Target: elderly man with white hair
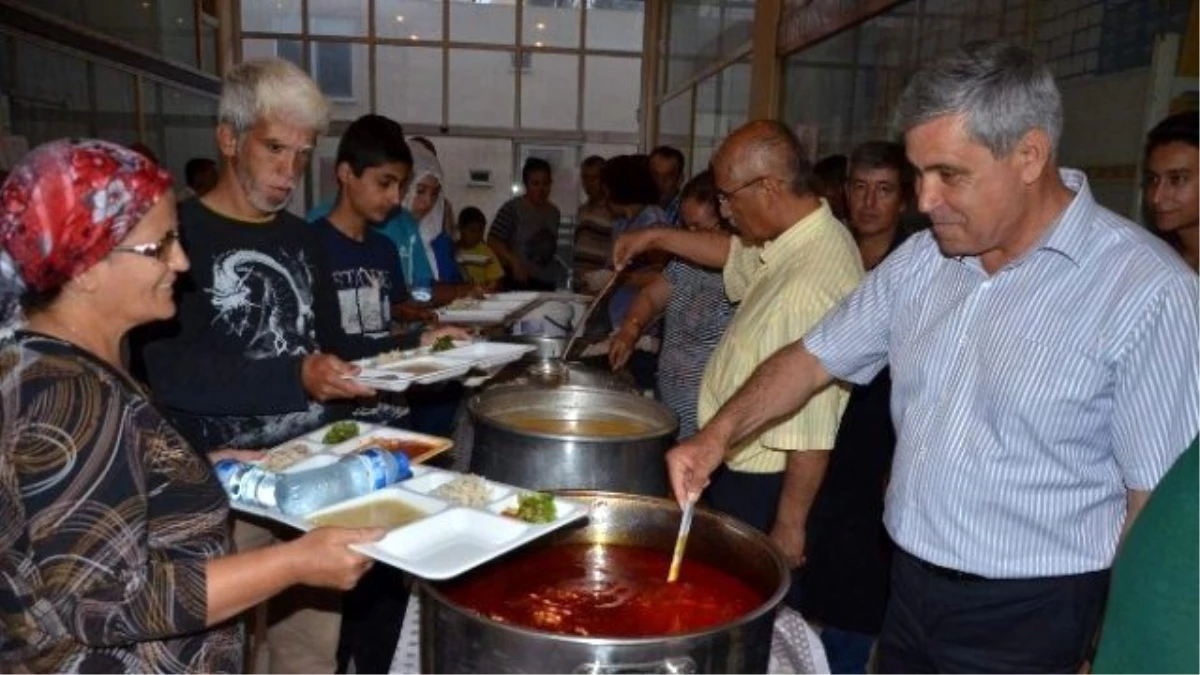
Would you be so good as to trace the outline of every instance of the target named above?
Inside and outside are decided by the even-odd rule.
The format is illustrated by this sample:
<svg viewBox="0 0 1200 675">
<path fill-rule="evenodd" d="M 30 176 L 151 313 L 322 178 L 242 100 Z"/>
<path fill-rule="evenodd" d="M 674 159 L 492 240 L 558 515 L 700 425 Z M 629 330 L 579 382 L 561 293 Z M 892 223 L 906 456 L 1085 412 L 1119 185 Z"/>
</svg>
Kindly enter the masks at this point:
<svg viewBox="0 0 1200 675">
<path fill-rule="evenodd" d="M 159 325 L 142 337 L 145 375 L 163 412 L 192 445 L 203 452 L 226 447 L 257 449 L 273 446 L 351 413 L 354 398 L 375 394 L 343 376 L 357 369 L 334 355 L 346 340 L 320 231 L 284 209 L 301 180 L 317 138 L 328 127 L 329 105 L 314 82 L 302 70 L 282 59 L 243 62 L 224 77 L 216 139 L 221 158 L 220 178 L 212 190 L 179 206 L 179 236 L 193 264 L 176 285 L 177 318 Z M 340 620 L 340 595 L 329 593 L 298 593 L 298 589 L 281 597 L 290 612 L 267 631 L 271 672 L 334 672 Z M 239 548 L 258 547 L 274 540 L 270 531 L 239 519 L 234 536 Z"/>
</svg>

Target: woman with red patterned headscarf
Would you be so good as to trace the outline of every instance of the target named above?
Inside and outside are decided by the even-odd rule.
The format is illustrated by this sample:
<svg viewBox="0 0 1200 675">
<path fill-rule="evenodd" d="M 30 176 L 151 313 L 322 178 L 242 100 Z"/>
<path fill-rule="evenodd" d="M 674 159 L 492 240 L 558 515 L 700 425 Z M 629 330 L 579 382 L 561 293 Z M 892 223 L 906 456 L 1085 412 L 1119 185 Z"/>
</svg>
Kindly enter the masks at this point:
<svg viewBox="0 0 1200 675">
<path fill-rule="evenodd" d="M 231 554 L 227 499 L 210 466 L 159 414 L 121 365 L 120 343 L 131 327 L 173 316 L 172 285 L 189 264 L 176 239 L 175 205 L 168 174 L 138 153 L 100 140 L 63 140 L 33 150 L 0 187 L 0 357 L 0 619 L 0 672 L 242 672 L 243 636 L 236 615 L 296 583 L 349 589 L 369 566 L 370 560 L 349 550 L 346 545 L 379 538 L 381 531 L 322 528 L 291 542 L 240 554 Z"/>
</svg>

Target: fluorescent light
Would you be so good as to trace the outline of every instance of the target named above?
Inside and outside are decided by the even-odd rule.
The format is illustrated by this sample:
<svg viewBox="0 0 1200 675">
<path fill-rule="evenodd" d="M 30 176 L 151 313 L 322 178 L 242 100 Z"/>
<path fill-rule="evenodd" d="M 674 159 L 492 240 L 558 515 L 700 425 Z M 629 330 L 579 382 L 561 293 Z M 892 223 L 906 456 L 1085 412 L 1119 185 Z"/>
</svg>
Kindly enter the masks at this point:
<svg viewBox="0 0 1200 675">
<path fill-rule="evenodd" d="M 396 15 L 395 19 L 397 23 L 402 23 L 404 20 L 404 16 L 402 15 Z"/>
</svg>

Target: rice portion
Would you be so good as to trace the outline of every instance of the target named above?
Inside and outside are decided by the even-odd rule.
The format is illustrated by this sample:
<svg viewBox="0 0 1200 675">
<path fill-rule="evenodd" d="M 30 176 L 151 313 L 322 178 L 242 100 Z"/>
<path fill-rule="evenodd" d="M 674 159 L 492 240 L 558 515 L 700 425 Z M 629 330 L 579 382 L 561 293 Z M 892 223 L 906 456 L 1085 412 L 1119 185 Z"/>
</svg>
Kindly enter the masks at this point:
<svg viewBox="0 0 1200 675">
<path fill-rule="evenodd" d="M 472 474 L 466 474 L 443 484 L 431 492 L 432 495 L 463 506 L 474 507 L 485 506 L 490 500 L 490 490 L 487 483 L 482 477 Z"/>
</svg>

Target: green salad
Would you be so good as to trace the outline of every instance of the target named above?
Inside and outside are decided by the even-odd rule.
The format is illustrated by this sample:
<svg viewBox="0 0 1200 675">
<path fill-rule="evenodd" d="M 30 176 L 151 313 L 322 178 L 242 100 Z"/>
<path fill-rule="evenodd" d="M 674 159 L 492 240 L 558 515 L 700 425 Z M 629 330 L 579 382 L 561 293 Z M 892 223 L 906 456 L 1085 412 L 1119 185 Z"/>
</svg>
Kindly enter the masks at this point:
<svg viewBox="0 0 1200 675">
<path fill-rule="evenodd" d="M 434 341 L 431 348 L 431 352 L 438 352 L 450 350 L 455 346 L 452 337 L 448 336 L 441 336 Z"/>
<path fill-rule="evenodd" d="M 359 434 L 359 428 L 356 422 L 347 420 L 337 422 L 330 426 L 323 438 L 323 443 L 328 444 L 335 444 L 343 442 L 355 437 Z"/>
<path fill-rule="evenodd" d="M 557 516 L 553 495 L 545 492 L 532 492 L 522 494 L 518 496 L 516 509 L 507 509 L 503 514 L 531 523 L 547 523 L 553 521 Z"/>
</svg>

